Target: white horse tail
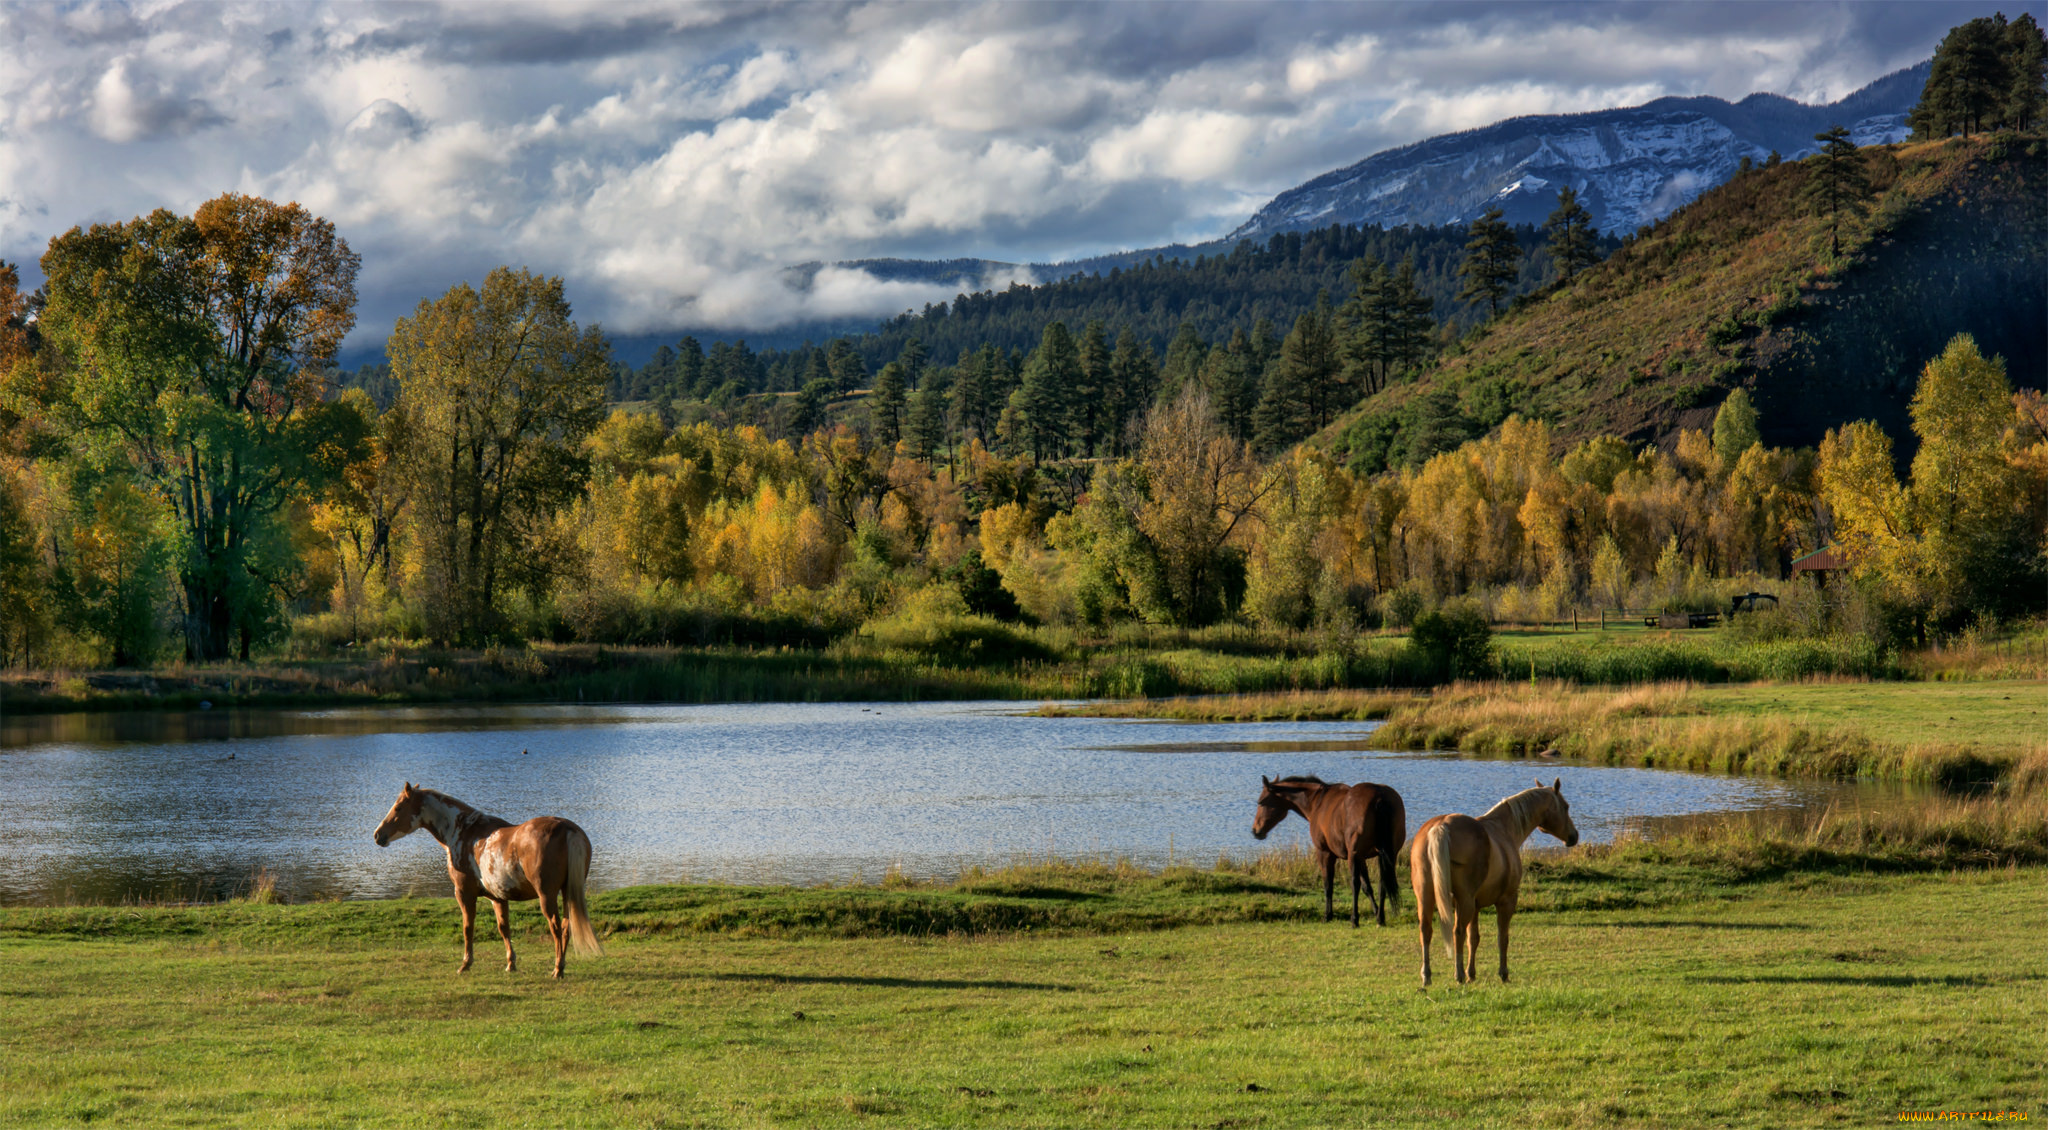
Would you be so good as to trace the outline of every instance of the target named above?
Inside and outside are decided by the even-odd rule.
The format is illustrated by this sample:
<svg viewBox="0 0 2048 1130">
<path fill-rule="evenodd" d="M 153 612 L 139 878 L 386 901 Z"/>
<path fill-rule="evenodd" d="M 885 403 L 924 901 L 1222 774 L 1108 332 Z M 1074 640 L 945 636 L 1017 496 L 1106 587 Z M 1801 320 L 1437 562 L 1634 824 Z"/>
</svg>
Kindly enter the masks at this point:
<svg viewBox="0 0 2048 1130">
<path fill-rule="evenodd" d="M 1456 943 L 1452 932 L 1456 926 L 1454 889 L 1451 874 L 1450 830 L 1447 821 L 1440 821 L 1428 829 L 1424 856 L 1429 864 L 1438 915 L 1445 924 L 1446 938 L 1455 953 Z"/>
<path fill-rule="evenodd" d="M 568 846 L 567 872 L 564 887 L 564 899 L 571 938 L 577 951 L 584 954 L 601 955 L 604 949 L 593 931 L 586 904 L 586 881 L 591 860 L 592 850 L 589 838 L 578 830 L 570 839 Z"/>
</svg>

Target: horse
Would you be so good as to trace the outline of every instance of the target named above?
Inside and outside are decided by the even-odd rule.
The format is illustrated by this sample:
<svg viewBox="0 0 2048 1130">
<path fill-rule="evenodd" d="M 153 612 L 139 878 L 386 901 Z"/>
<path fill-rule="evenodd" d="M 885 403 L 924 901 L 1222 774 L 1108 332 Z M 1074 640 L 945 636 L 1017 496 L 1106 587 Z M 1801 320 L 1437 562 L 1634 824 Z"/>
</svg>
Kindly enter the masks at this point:
<svg viewBox="0 0 2048 1130">
<path fill-rule="evenodd" d="M 1515 911 L 1524 868 L 1519 849 L 1533 831 L 1539 828 L 1573 847 L 1579 839 L 1558 779 L 1549 786 L 1538 785 L 1501 800 L 1478 819 L 1460 813 L 1434 817 L 1420 828 L 1410 850 L 1411 876 L 1420 922 L 1423 987 L 1431 983 L 1430 953 L 1433 915 L 1440 914 L 1445 921 L 1458 984 L 1477 979 L 1478 909 L 1491 905 L 1497 909 L 1499 976 L 1504 983 L 1508 980 L 1509 923 Z"/>
<path fill-rule="evenodd" d="M 457 973 L 467 972 L 473 961 L 473 932 L 477 898 L 490 898 L 499 934 L 505 943 L 507 972 L 516 971 L 516 959 L 509 929 L 509 902 L 538 899 L 556 950 L 552 977 L 563 976 L 566 952 L 572 941 L 579 953 L 602 954 L 602 948 L 591 927 L 584 893 L 593 848 L 585 832 L 570 820 L 545 815 L 517 825 L 482 812 L 451 796 L 407 783 L 372 838 L 380 848 L 424 826 L 446 849 L 449 872 L 462 913 L 463 958 Z M 555 905 L 558 893 L 566 906 L 566 921 Z"/>
<path fill-rule="evenodd" d="M 1326 922 L 1334 919 L 1334 877 L 1337 860 L 1350 861 L 1354 929 L 1360 925 L 1359 893 L 1361 884 L 1375 908 L 1378 925 L 1385 926 L 1387 905 L 1398 903 L 1395 858 L 1406 835 L 1405 807 L 1399 794 L 1389 786 L 1367 783 L 1355 785 L 1329 784 L 1314 776 L 1293 776 L 1270 780 L 1263 777 L 1251 833 L 1261 841 L 1291 812 L 1299 813 L 1309 824 L 1315 859 L 1325 881 Z M 1380 863 L 1381 893 L 1375 894 L 1366 864 L 1376 855 Z"/>
</svg>

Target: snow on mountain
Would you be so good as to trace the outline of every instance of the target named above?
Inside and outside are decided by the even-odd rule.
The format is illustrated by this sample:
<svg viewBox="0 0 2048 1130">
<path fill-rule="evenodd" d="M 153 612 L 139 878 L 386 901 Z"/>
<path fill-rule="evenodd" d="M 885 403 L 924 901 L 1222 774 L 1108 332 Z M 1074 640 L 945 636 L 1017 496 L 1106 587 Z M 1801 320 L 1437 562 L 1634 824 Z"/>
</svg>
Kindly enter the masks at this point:
<svg viewBox="0 0 2048 1130">
<path fill-rule="evenodd" d="M 1904 119 L 1925 83 L 1927 64 L 1889 75 L 1832 105 L 1811 106 L 1763 93 L 1732 103 L 1713 97 L 1665 98 L 1641 106 L 1577 114 L 1521 117 L 1388 150 L 1282 193 L 1221 242 L 1227 244 L 1336 223 L 1441 225 L 1467 223 L 1490 207 L 1501 207 L 1510 223 L 1539 223 L 1553 210 L 1560 188 L 1573 186 L 1603 232 L 1624 232 L 1656 221 L 1734 174 L 1744 156 L 1761 164 L 1773 150 L 1791 160 L 1815 151 L 1814 133 L 1844 123 L 1858 146 L 1902 141 L 1910 131 Z"/>
</svg>

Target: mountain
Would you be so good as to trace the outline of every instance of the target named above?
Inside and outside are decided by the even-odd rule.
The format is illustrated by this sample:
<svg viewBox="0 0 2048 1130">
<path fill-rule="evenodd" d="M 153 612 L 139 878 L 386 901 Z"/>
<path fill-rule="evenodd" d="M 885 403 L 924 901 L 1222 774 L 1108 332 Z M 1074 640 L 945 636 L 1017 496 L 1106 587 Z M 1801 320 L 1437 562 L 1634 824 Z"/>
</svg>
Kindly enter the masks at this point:
<svg viewBox="0 0 2048 1130">
<path fill-rule="evenodd" d="M 1561 187 L 1574 187 L 1602 231 L 1621 234 L 1653 222 L 1734 175 L 1745 157 L 1761 165 L 1774 150 L 1789 161 L 1816 150 L 1813 135 L 1836 124 L 1849 125 L 1858 146 L 1902 141 L 1911 133 L 1904 120 L 1926 83 L 1930 63 L 1888 75 L 1835 103 L 1813 107 L 1773 94 L 1754 94 L 1735 104 L 1715 97 L 1666 97 L 1641 106 L 1574 114 L 1521 117 L 1384 151 L 1280 194 L 1222 241 L 1266 238 L 1277 232 L 1318 228 L 1337 222 L 1386 226 L 1466 224 L 1490 207 L 1500 206 L 1511 223 L 1539 223 L 1553 210 Z"/>
<path fill-rule="evenodd" d="M 1872 418 L 1897 440 L 1900 461 L 1912 456 L 1908 408 L 1920 371 L 1958 333 L 1972 334 L 1985 354 L 2003 356 L 2013 385 L 2040 389 L 2048 380 L 2048 269 L 2048 141 L 1980 136 L 1873 148 L 1861 154 L 1872 190 L 1866 207 L 1843 219 L 1841 258 L 1830 255 L 1826 222 L 1802 191 L 1813 170 L 1791 162 L 1738 175 L 1632 239 L 1572 282 L 1532 295 L 1416 379 L 1369 398 L 1319 438 L 1362 470 L 1418 461 L 1490 429 L 1511 412 L 1548 420 L 1562 444 L 1604 434 L 1669 444 L 1681 429 L 1708 427 L 1719 404 L 1734 387 L 1746 388 L 1759 412 L 1763 439 L 1772 446 L 1809 447 L 1846 421 Z"/>
</svg>

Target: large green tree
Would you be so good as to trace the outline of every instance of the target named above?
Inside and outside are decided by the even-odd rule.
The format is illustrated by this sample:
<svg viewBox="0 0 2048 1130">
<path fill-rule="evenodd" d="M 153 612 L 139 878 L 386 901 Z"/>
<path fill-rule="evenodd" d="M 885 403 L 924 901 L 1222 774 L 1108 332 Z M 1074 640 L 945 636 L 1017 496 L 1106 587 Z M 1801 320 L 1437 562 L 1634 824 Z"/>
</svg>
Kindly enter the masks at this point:
<svg viewBox="0 0 2048 1130">
<path fill-rule="evenodd" d="M 480 291 L 464 282 L 399 319 L 388 345 L 412 439 L 407 455 L 418 569 L 413 596 L 431 635 L 445 642 L 487 639 L 502 630 L 501 600 L 511 587 L 539 589 L 574 567 L 550 519 L 582 490 L 589 471 L 580 443 L 602 420 L 610 351 L 598 328 L 578 329 L 560 279 L 502 267 L 490 271 Z"/>
<path fill-rule="evenodd" d="M 1457 273 L 1466 281 L 1458 296 L 1461 301 L 1486 300 L 1490 317 L 1497 316 L 1499 304 L 1518 276 L 1521 251 L 1512 228 L 1503 220 L 1504 212 L 1493 206 L 1474 221 L 1469 230 L 1465 257 Z"/>
<path fill-rule="evenodd" d="M 1581 271 L 1599 261 L 1590 214 L 1579 200 L 1575 189 L 1568 185 L 1560 189 L 1557 207 L 1546 220 L 1545 228 L 1549 233 L 1548 250 L 1561 278 L 1569 280 Z"/>
<path fill-rule="evenodd" d="M 1416 287 L 1414 262 L 1411 256 L 1395 272 L 1373 258 L 1360 259 L 1350 268 L 1354 291 L 1339 312 L 1343 327 L 1342 350 L 1348 366 L 1347 379 L 1364 395 L 1371 395 L 1388 386 L 1396 373 L 1420 362 L 1428 354 L 1434 323 L 1431 317 L 1433 301 Z"/>
<path fill-rule="evenodd" d="M 358 258 L 328 222 L 300 207 L 231 193 L 204 203 L 188 218 L 163 209 L 132 221 L 75 228 L 53 240 L 42 261 L 49 296 L 38 327 L 61 354 L 63 378 L 51 387 L 51 422 L 76 437 L 75 453 L 102 468 L 123 467 L 174 515 L 186 654 L 196 660 L 241 653 L 275 624 L 278 587 L 294 563 L 274 551 L 284 543 L 273 526 L 286 504 L 337 472 L 363 445 L 369 425 L 348 405 L 322 401 L 320 372 L 353 324 Z"/>
<path fill-rule="evenodd" d="M 1839 256 L 1839 230 L 1842 216 L 1859 211 L 1869 192 L 1868 181 L 1862 158 L 1846 127 L 1837 125 L 1813 137 L 1822 144 L 1819 153 L 1806 163 L 1811 171 L 1802 192 L 1814 212 L 1827 218 L 1832 254 Z"/>
</svg>

